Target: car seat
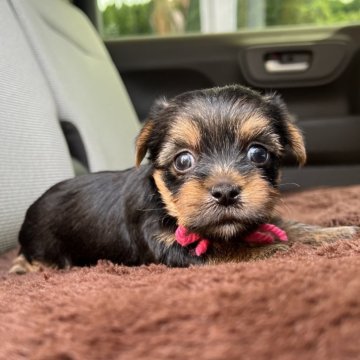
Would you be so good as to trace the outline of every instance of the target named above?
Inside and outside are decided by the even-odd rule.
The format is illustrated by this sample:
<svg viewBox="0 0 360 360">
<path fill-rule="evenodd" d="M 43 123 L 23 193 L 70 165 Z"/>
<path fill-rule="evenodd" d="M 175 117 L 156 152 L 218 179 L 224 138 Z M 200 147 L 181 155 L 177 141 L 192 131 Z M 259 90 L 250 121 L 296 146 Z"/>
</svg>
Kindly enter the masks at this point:
<svg viewBox="0 0 360 360">
<path fill-rule="evenodd" d="M 0 138 L 0 242 L 0 253 L 14 246 L 17 240 L 17 234 L 27 208 L 41 193 L 54 183 L 73 176 L 70 156 L 59 125 L 56 107 L 51 95 L 49 87 L 17 21 L 8 1 L 0 0 Z"/>
<path fill-rule="evenodd" d="M 72 156 L 91 171 L 123 169 L 133 165 L 134 159 L 134 140 L 140 126 L 127 93 L 105 47 L 88 19 L 75 7 L 65 0 L 0 0 L 0 162 L 1 166 L 0 181 L 0 253 L 16 245 L 18 232 L 29 205 L 53 184 L 74 175 Z M 69 137 L 66 144 L 61 127 Z"/>
<path fill-rule="evenodd" d="M 50 86 L 57 108 L 59 120 L 72 141 L 69 142 L 71 154 L 85 165 L 89 171 L 112 170 L 123 169 L 134 165 L 134 139 L 139 129 L 140 125 L 124 85 L 102 41 L 93 26 L 85 15 L 77 8 L 67 1 L 61 0 L 10 0 L 16 15 Z"/>
</svg>

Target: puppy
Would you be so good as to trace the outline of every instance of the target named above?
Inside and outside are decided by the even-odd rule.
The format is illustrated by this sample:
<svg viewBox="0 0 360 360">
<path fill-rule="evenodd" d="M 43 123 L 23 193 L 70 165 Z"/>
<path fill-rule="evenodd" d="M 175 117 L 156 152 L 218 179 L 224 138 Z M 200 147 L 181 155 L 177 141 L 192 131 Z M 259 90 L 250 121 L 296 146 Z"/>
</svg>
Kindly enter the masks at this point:
<svg viewBox="0 0 360 360">
<path fill-rule="evenodd" d="M 28 209 L 19 237 L 21 249 L 12 271 L 20 273 L 37 269 L 39 264 L 61 267 L 94 265 L 100 259 L 107 259 L 113 262 L 130 266 L 143 264 L 160 263 L 176 267 L 228 261 L 241 261 L 267 257 L 279 250 L 286 250 L 295 240 L 313 244 L 351 238 L 357 231 L 356 227 L 323 228 L 287 222 L 275 217 L 274 210 L 279 198 L 279 169 L 286 150 L 290 150 L 300 165 L 305 163 L 306 155 L 302 136 L 298 128 L 294 125 L 282 100 L 276 95 L 265 96 L 241 86 L 226 87 L 188 92 L 168 101 L 164 99 L 155 103 L 145 124 L 136 141 L 136 167 L 123 171 L 102 172 L 76 177 L 53 186 Z M 286 233 L 289 242 L 269 241 L 269 234 L 262 234 L 267 241 L 256 244 L 246 241 L 262 226 L 269 223 Z M 149 164 L 139 165 L 148 152 Z M 180 228 L 183 234 L 177 237 Z"/>
</svg>

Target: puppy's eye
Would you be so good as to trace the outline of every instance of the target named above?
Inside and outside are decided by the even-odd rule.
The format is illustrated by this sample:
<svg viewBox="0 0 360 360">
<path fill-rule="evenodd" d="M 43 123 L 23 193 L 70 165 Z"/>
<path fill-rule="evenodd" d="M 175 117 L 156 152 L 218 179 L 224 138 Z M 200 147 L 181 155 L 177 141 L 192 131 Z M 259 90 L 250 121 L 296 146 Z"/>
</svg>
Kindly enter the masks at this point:
<svg viewBox="0 0 360 360">
<path fill-rule="evenodd" d="M 185 172 L 189 170 L 193 167 L 195 160 L 194 162 L 194 158 L 192 154 L 188 152 L 182 152 L 175 157 L 174 164 L 175 169 L 180 172 Z"/>
<path fill-rule="evenodd" d="M 259 166 L 265 165 L 268 161 L 270 157 L 269 152 L 263 147 L 259 145 L 253 145 L 248 149 L 247 156 L 250 161 L 256 165 Z"/>
</svg>

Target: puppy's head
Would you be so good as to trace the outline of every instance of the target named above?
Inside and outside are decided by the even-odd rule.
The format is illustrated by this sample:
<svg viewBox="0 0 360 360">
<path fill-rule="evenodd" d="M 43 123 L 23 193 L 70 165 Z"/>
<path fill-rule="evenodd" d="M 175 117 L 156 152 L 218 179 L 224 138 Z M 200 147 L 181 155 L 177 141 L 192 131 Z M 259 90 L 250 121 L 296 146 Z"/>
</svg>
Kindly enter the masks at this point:
<svg viewBox="0 0 360 360">
<path fill-rule="evenodd" d="M 289 147 L 301 165 L 305 162 L 306 156 L 302 137 L 297 127 L 292 123 L 284 103 L 276 96 L 262 96 L 256 92 L 240 86 L 224 87 L 190 92 L 180 95 L 169 101 L 164 99 L 155 103 L 149 117 L 137 139 L 137 166 L 148 152 L 154 168 L 153 177 L 164 204 L 169 214 L 177 219 L 178 224 L 207 238 L 220 241 L 234 238 L 262 223 L 268 221 L 271 216 L 278 197 L 279 166 L 284 155 L 284 149 Z"/>
</svg>

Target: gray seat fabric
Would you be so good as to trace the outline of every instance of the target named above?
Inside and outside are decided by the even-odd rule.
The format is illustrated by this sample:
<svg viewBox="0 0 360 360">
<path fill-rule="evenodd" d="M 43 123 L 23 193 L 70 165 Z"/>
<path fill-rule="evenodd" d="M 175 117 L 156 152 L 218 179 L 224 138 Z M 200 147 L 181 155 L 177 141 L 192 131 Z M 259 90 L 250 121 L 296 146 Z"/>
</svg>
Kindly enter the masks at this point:
<svg viewBox="0 0 360 360">
<path fill-rule="evenodd" d="M 76 126 L 83 140 L 89 163 L 90 171 L 121 169 L 132 166 L 134 162 L 134 140 L 140 126 L 128 95 L 104 45 L 89 21 L 79 10 L 66 1 L 58 0 L 10 0 L 18 17 L 20 23 L 50 84 L 57 107 L 59 119 L 70 122 Z"/>
<path fill-rule="evenodd" d="M 0 0 L 0 253 L 14 246 L 17 242 L 17 235 L 28 206 L 48 188 L 57 182 L 73 176 L 73 172 L 69 154 L 58 121 L 56 108 L 47 83 L 7 0 Z"/>
</svg>

